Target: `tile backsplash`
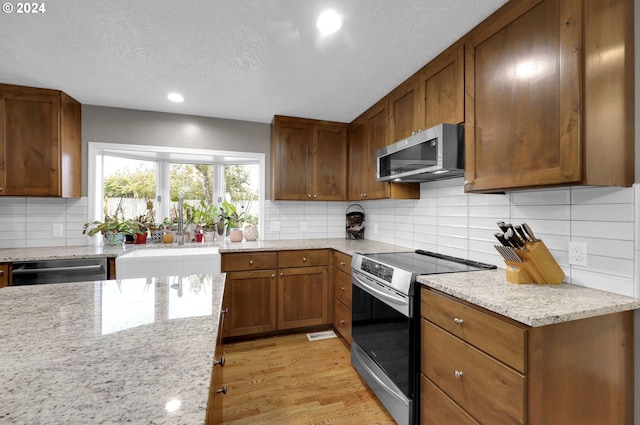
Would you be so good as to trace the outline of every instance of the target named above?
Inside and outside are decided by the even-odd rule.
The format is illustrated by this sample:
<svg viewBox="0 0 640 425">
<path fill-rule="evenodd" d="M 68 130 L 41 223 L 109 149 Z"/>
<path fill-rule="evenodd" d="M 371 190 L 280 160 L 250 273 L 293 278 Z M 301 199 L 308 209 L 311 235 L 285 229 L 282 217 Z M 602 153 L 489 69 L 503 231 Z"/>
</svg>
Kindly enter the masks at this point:
<svg viewBox="0 0 640 425">
<path fill-rule="evenodd" d="M 420 200 L 384 200 L 355 202 L 365 209 L 365 238 L 415 249 L 424 249 L 504 266 L 501 258 L 493 246 L 498 243 L 492 235 L 498 231 L 496 222 L 528 223 L 538 238 L 542 238 L 565 273 L 565 281 L 640 298 L 640 286 L 635 275 L 635 263 L 640 264 L 640 238 L 636 234 L 640 229 L 640 213 L 638 187 L 626 188 L 574 187 L 509 192 L 504 194 L 464 194 L 461 178 L 421 184 Z M 0 197 L 0 248 L 85 245 L 94 241 L 81 234 L 82 226 L 87 220 L 88 198 L 75 199 Z M 266 201 L 263 238 L 269 240 L 290 239 L 345 238 L 346 211 L 351 202 Z M 587 267 L 569 265 L 568 246 L 570 240 L 587 244 Z M 62 236 L 54 236 L 54 230 L 62 230 Z"/>
</svg>

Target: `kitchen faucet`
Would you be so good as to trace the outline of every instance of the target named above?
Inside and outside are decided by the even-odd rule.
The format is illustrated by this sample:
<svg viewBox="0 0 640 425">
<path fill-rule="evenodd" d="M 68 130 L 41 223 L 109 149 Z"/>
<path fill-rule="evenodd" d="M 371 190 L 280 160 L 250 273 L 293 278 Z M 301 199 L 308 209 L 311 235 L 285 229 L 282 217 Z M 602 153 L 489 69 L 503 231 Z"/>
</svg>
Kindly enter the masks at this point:
<svg viewBox="0 0 640 425">
<path fill-rule="evenodd" d="M 178 230 L 177 228 L 178 244 L 183 246 L 184 242 L 184 233 L 183 206 L 183 198 L 180 197 L 178 200 Z"/>
</svg>

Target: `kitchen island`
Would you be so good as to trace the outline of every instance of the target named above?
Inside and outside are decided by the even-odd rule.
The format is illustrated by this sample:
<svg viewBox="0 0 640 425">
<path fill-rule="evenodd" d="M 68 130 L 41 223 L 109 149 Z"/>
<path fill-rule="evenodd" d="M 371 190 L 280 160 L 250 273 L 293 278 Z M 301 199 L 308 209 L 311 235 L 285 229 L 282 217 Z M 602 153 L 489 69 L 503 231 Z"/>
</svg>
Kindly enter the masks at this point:
<svg viewBox="0 0 640 425">
<path fill-rule="evenodd" d="M 166 424 L 202 425 L 205 421 L 225 278 L 225 274 L 166 277 L 12 287 L 0 289 L 0 400 L 0 423 L 32 425 L 62 424 L 71 425 L 130 423 L 159 425 Z"/>
</svg>

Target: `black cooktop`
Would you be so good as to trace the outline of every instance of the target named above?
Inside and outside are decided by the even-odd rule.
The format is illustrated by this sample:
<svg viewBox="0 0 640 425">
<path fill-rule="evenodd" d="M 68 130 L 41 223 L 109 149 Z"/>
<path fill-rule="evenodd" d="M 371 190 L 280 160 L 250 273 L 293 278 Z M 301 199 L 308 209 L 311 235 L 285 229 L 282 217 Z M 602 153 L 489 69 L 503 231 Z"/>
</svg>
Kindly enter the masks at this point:
<svg viewBox="0 0 640 425">
<path fill-rule="evenodd" d="M 417 275 L 435 274 L 495 269 L 497 266 L 473 261 L 422 250 L 415 251 L 385 253 L 366 254 L 366 258 L 386 264 L 390 266 L 402 269 Z"/>
</svg>

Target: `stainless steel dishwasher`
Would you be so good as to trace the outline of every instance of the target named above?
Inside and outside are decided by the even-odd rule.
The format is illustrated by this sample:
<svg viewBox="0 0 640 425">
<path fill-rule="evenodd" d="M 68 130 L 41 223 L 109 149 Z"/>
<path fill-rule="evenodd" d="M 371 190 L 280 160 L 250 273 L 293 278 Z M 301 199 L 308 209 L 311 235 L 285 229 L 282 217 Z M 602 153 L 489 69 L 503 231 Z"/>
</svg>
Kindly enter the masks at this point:
<svg viewBox="0 0 640 425">
<path fill-rule="evenodd" d="M 105 280 L 108 279 L 107 258 L 83 258 L 81 259 L 62 259 L 35 261 L 13 262 L 11 286 L 42 284 L 61 283 L 85 281 Z"/>
</svg>

